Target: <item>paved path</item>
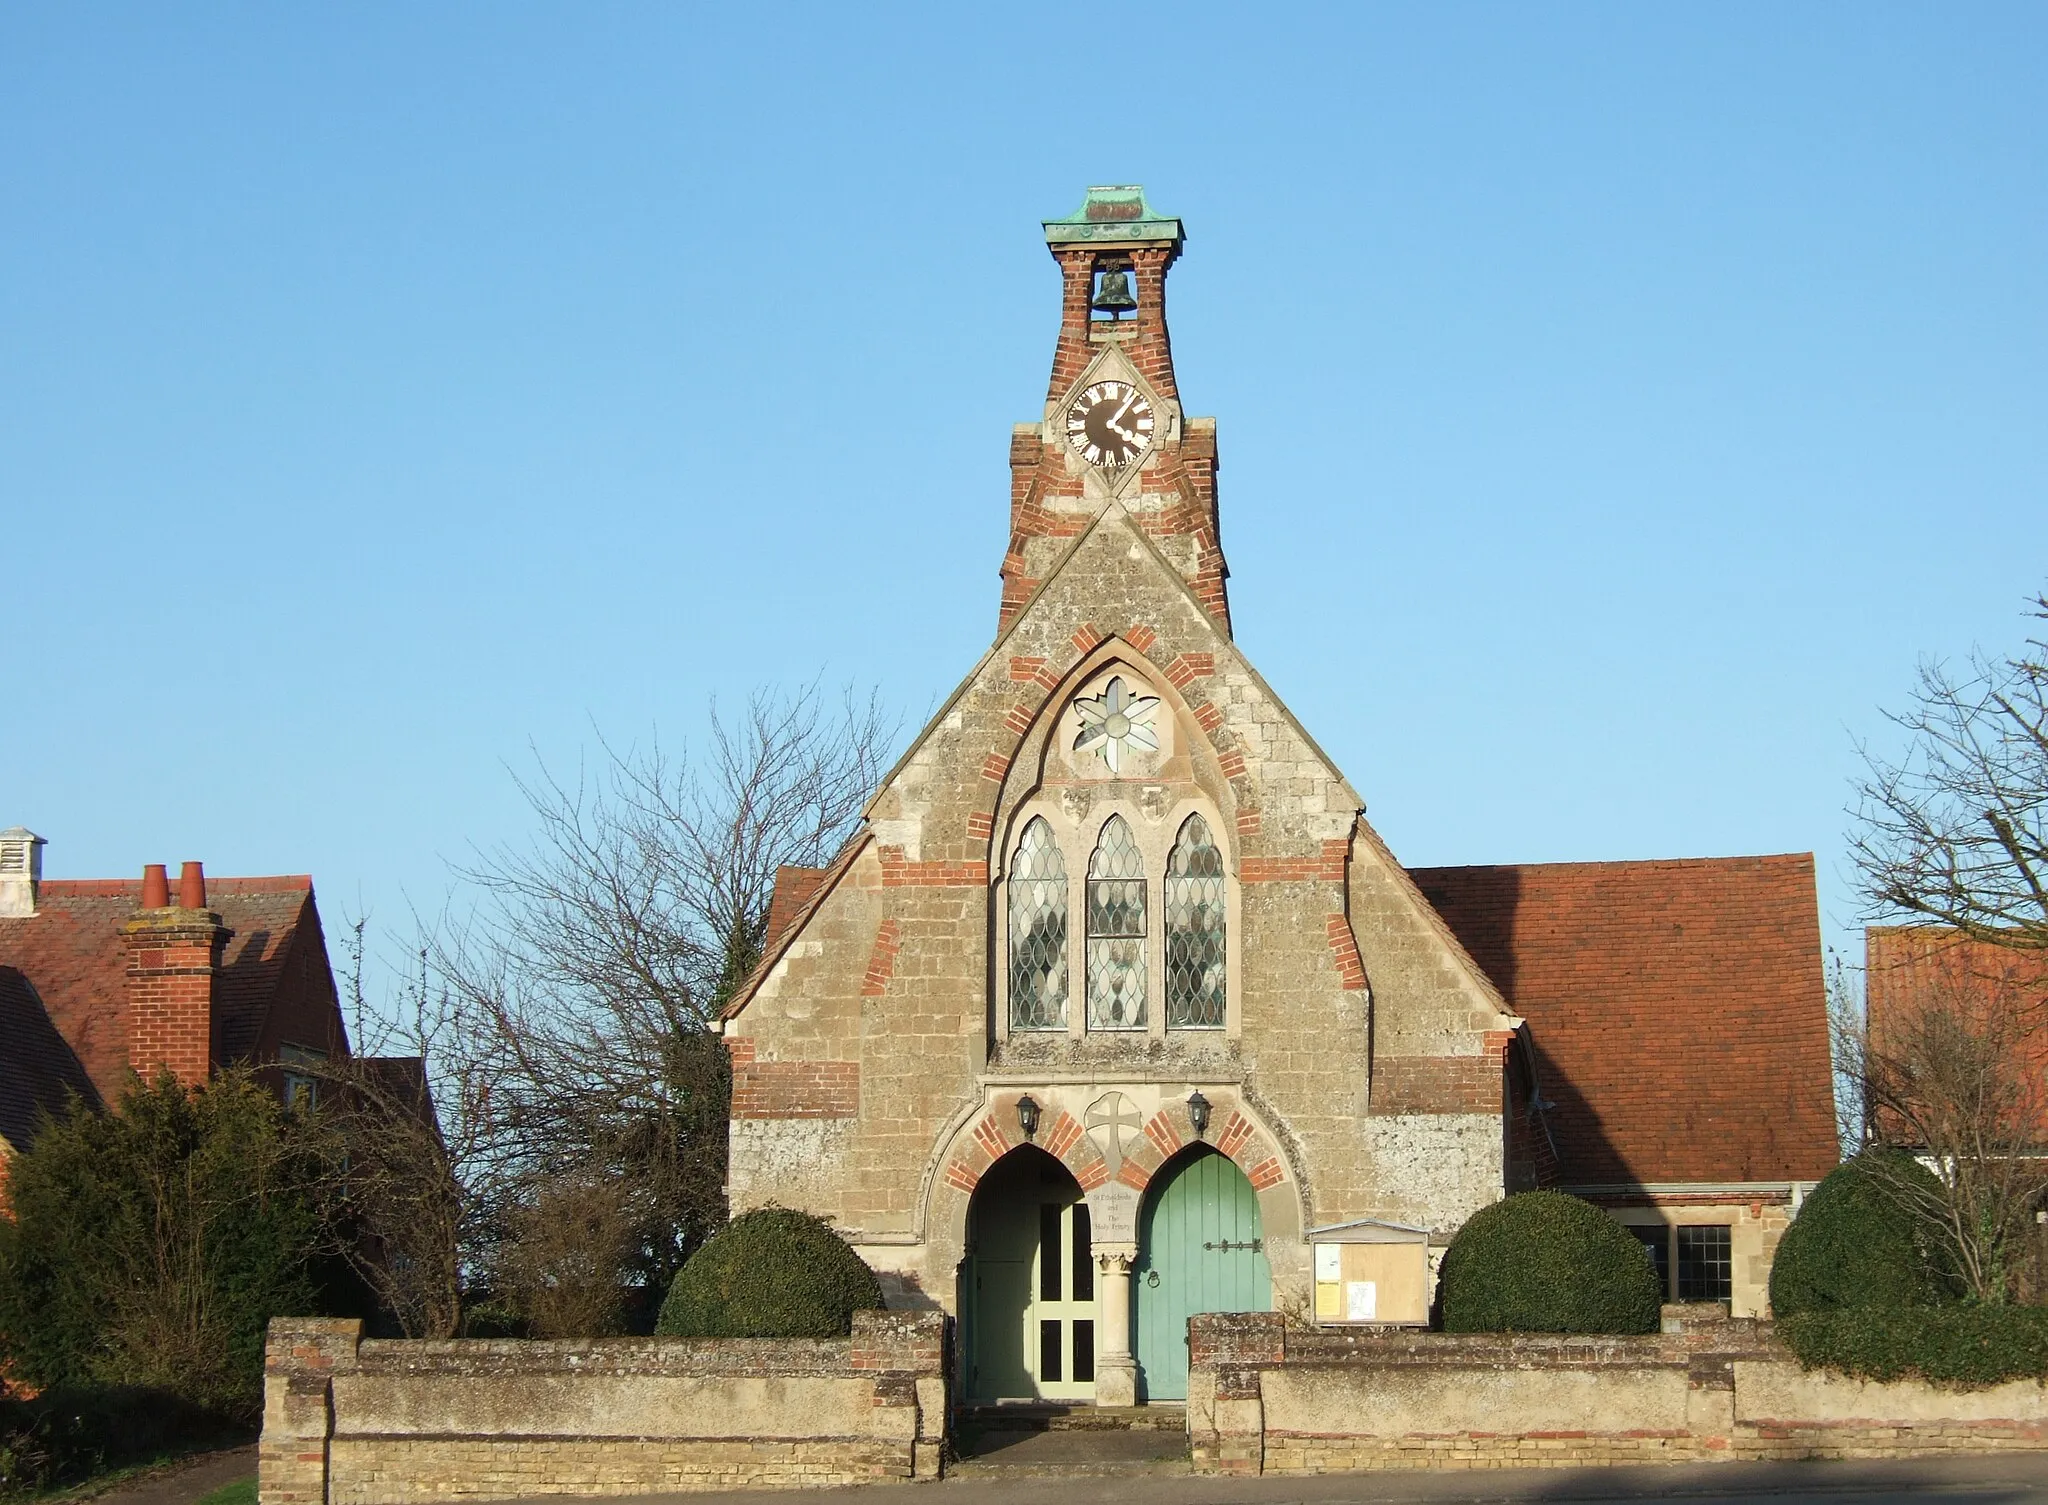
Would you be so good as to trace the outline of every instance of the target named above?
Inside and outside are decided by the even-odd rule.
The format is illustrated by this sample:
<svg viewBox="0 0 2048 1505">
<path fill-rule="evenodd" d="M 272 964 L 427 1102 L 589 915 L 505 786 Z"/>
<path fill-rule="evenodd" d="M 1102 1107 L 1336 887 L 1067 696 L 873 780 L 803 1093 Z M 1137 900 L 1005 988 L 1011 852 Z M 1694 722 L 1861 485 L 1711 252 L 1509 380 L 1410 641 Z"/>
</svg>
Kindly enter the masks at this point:
<svg viewBox="0 0 2048 1505">
<path fill-rule="evenodd" d="M 216 1489 L 240 1479 L 253 1477 L 257 1470 L 257 1450 L 253 1444 L 238 1448 L 202 1454 L 156 1470 L 89 1496 L 90 1505 L 191 1505 Z"/>
<path fill-rule="evenodd" d="M 637 1497 L 637 1505 L 909 1505 L 1255 1505 L 1463 1505 L 1539 1505 L 1630 1500 L 1700 1501 L 1720 1505 L 1902 1505 L 1919 1500 L 1935 1505 L 2048 1505 L 2048 1454 L 2006 1454 L 1935 1460 L 1777 1464 L 1738 1463 L 1587 1469 L 1412 1472 L 1302 1478 L 1225 1479 L 1157 1476 L 988 1477 L 968 1472 L 941 1482 L 787 1492 L 720 1492 Z"/>
</svg>

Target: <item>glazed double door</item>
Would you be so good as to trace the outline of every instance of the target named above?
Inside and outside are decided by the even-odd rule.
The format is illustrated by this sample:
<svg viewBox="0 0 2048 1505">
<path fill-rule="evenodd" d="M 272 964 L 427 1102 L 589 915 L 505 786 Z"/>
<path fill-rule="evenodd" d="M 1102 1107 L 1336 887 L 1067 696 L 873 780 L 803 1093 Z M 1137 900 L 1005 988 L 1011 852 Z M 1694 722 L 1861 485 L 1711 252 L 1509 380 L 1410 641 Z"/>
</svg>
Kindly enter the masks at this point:
<svg viewBox="0 0 2048 1505">
<path fill-rule="evenodd" d="M 980 1210 L 976 1251 L 970 1263 L 973 1292 L 970 1391 L 979 1400 L 1025 1399 L 1082 1400 L 1093 1398 L 1097 1315 L 1096 1284 L 1089 1211 L 1084 1201 L 1015 1200 Z"/>
</svg>

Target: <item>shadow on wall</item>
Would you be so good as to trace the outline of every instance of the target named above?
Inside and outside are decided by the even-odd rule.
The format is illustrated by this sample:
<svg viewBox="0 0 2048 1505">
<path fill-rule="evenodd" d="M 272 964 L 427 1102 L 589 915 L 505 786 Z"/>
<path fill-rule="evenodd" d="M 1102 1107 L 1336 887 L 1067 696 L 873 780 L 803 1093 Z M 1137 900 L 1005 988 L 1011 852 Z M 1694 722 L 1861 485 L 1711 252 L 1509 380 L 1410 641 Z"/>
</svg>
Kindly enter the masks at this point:
<svg viewBox="0 0 2048 1505">
<path fill-rule="evenodd" d="M 1514 866 L 1414 869 L 1411 878 L 1513 1009 L 1528 1021 L 1517 1033 L 1506 1064 L 1507 1189 L 1511 1192 L 1617 1178 L 1604 1168 L 1627 1164 L 1623 1150 L 1606 1135 L 1597 1107 L 1544 1044 L 1540 1009 L 1524 1008 L 1519 998 L 1521 942 L 1518 927 L 1525 922 L 1524 874 Z M 1598 1008 L 1597 992 L 1589 988 L 1586 1005 Z"/>
</svg>

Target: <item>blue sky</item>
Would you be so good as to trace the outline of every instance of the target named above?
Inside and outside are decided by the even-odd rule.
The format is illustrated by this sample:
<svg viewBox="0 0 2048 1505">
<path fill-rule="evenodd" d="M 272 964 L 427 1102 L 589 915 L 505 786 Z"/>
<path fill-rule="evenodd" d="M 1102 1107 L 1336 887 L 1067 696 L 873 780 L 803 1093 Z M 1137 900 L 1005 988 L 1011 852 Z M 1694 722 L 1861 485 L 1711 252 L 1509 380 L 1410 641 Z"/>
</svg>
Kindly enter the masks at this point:
<svg viewBox="0 0 2048 1505">
<path fill-rule="evenodd" d="M 914 727 L 992 637 L 1006 522 L 1008 425 L 1038 415 L 1059 291 L 1036 221 L 1072 211 L 1088 182 L 1138 182 L 1190 232 L 1169 299 L 1184 397 L 1220 422 L 1224 524 L 1240 643 L 1350 776 L 1396 852 L 1412 865 L 1816 851 L 1834 933 L 1856 918 L 1840 865 L 1856 739 L 1881 737 L 1920 656 L 2018 644 L 2021 602 L 2048 573 L 2048 6 L 1184 6 L 1112 24 L 1087 8 L 454 4 L 337 6 L 0 4 L 0 818 L 45 834 L 52 876 L 109 876 L 197 856 L 216 872 L 312 871 L 329 914 L 439 907 L 453 859 L 527 830 L 506 765 L 573 762 L 592 737 L 688 739 L 710 698 L 817 677 L 876 686 Z"/>
</svg>

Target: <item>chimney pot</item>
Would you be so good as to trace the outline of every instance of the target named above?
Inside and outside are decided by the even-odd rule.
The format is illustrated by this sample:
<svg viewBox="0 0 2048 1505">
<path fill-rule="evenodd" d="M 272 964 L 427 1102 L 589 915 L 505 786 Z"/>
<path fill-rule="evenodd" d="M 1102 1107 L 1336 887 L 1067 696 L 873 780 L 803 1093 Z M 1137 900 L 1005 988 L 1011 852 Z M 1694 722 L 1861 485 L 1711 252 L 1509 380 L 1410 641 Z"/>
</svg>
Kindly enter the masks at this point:
<svg viewBox="0 0 2048 1505">
<path fill-rule="evenodd" d="M 159 909 L 169 907 L 170 902 L 166 868 L 165 864 L 147 864 L 144 869 L 142 886 L 141 907 L 145 909 Z"/>
<path fill-rule="evenodd" d="M 194 910 L 204 910 L 207 906 L 203 864 L 197 861 L 185 861 L 181 868 L 178 904 L 181 909 Z"/>
</svg>

